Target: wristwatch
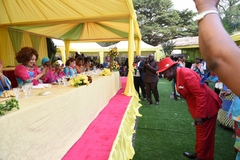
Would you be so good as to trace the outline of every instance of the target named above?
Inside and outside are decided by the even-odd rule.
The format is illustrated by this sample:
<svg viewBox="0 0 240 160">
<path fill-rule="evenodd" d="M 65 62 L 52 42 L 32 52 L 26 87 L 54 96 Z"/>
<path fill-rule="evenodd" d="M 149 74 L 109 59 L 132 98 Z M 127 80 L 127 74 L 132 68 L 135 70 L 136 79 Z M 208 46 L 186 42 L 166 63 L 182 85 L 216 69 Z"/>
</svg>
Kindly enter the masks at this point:
<svg viewBox="0 0 240 160">
<path fill-rule="evenodd" d="M 203 19 L 206 15 L 211 14 L 219 14 L 218 11 L 214 10 L 207 10 L 209 11 L 205 11 L 201 13 L 196 16 L 196 21 L 198 22 Z"/>
</svg>

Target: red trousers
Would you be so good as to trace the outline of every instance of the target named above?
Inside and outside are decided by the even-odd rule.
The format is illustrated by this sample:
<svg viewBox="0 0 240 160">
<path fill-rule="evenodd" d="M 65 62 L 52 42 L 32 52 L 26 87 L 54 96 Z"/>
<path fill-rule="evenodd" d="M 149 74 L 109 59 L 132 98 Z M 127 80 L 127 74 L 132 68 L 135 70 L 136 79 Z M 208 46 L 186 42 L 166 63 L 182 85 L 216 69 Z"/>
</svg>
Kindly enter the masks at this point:
<svg viewBox="0 0 240 160">
<path fill-rule="evenodd" d="M 197 153 L 197 157 L 201 160 L 213 160 L 214 158 L 214 148 L 215 136 L 216 126 L 217 114 L 214 116 L 213 116 L 209 119 L 200 125 L 196 125 L 196 141 L 195 152 Z"/>
</svg>

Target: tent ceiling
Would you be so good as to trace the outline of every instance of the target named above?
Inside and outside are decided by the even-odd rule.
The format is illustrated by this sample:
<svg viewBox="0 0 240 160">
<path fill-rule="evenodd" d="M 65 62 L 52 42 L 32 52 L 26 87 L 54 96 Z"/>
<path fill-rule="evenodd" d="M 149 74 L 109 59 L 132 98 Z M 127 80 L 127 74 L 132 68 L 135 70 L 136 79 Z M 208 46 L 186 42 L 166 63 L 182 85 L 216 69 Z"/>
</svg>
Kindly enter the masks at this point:
<svg viewBox="0 0 240 160">
<path fill-rule="evenodd" d="M 19 30 L 58 39 L 77 41 L 114 41 L 127 40 L 129 31 L 129 19 L 134 18 L 134 34 L 135 39 L 141 39 L 141 35 L 134 11 L 132 1 L 128 0 L 52 0 L 26 0 L 22 1 L 18 0 L 0 0 L 0 26 L 5 26 L 10 29 Z"/>
</svg>

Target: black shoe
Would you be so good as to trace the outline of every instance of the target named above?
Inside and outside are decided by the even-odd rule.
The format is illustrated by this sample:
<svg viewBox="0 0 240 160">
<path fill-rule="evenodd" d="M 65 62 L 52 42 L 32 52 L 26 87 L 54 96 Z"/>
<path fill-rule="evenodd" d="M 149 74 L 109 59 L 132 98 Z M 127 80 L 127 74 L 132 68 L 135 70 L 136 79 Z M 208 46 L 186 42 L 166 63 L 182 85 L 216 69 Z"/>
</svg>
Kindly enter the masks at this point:
<svg viewBox="0 0 240 160">
<path fill-rule="evenodd" d="M 151 105 L 152 103 L 153 102 L 148 102 L 147 105 Z"/>
<path fill-rule="evenodd" d="M 190 159 L 196 159 L 197 158 L 197 154 L 196 153 L 184 152 L 183 155 Z"/>
<path fill-rule="evenodd" d="M 157 100 L 156 105 L 159 105 L 159 102 Z"/>
</svg>

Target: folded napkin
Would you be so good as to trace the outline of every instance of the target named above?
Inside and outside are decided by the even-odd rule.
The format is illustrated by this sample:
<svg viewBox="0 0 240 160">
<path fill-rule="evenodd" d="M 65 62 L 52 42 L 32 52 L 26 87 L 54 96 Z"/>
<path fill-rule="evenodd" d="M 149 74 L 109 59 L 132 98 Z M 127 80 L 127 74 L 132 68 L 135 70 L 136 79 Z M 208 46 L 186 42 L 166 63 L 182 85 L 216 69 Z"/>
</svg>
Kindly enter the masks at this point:
<svg viewBox="0 0 240 160">
<path fill-rule="evenodd" d="M 4 91 L 3 91 L 0 97 L 0 98 L 4 98 L 15 97 L 15 95 L 13 91 L 11 90 L 6 90 Z"/>
</svg>

